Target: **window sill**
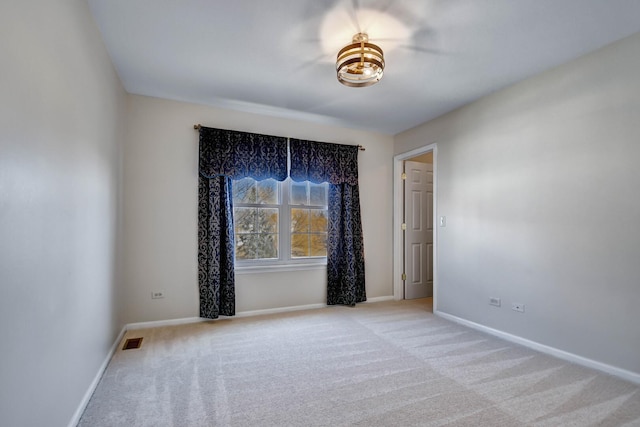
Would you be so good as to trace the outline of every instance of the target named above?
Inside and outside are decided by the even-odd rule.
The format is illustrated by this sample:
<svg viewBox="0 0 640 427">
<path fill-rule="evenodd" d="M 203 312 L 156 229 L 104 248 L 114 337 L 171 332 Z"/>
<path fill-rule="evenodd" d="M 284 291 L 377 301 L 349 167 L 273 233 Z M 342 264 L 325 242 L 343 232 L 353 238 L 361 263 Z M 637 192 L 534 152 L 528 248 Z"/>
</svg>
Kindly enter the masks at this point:
<svg viewBox="0 0 640 427">
<path fill-rule="evenodd" d="M 284 272 L 297 271 L 326 270 L 326 262 L 321 263 L 301 263 L 283 264 L 240 266 L 235 266 L 235 273 L 239 275 L 249 274 L 270 273 Z"/>
</svg>

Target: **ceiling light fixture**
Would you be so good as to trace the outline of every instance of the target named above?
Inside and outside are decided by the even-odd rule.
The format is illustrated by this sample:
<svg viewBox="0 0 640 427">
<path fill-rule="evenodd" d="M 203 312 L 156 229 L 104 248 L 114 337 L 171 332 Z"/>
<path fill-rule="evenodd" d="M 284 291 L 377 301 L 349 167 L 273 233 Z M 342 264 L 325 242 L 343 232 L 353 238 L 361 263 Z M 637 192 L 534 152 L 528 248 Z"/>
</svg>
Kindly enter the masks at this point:
<svg viewBox="0 0 640 427">
<path fill-rule="evenodd" d="M 367 33 L 359 33 L 353 36 L 352 44 L 346 46 L 338 52 L 336 64 L 336 69 L 338 81 L 344 85 L 351 87 L 363 87 L 370 86 L 378 82 L 382 78 L 385 65 L 382 49 L 378 46 L 369 42 Z"/>
</svg>

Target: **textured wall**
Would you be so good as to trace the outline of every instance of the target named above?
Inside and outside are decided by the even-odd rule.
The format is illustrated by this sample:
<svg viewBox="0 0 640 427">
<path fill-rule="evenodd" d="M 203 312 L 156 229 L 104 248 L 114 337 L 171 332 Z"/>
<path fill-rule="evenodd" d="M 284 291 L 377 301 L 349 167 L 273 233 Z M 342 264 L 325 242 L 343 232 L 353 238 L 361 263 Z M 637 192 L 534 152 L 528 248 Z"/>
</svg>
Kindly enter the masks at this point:
<svg viewBox="0 0 640 427">
<path fill-rule="evenodd" d="M 447 227 L 438 229 L 438 270 L 437 307 L 443 312 L 636 373 L 640 373 L 640 338 L 637 303 L 640 297 L 640 204 L 638 193 L 640 170 L 637 165 L 640 154 L 640 33 L 502 91 L 395 137 L 394 153 L 398 154 L 436 141 L 438 145 L 438 216 L 447 215 Z M 502 297 L 502 308 L 488 306 L 488 297 Z M 511 311 L 511 302 L 526 304 L 524 314 Z"/>
<path fill-rule="evenodd" d="M 118 265 L 117 256 L 120 204 L 121 139 L 126 109 L 126 95 L 114 71 L 86 3 L 82 1 L 53 2 L 24 0 L 0 3 L 2 77 L 0 81 L 0 289 L 2 293 L 0 300 L 0 426 L 63 426 L 69 423 L 105 358 L 121 327 L 118 318 Z"/>
<path fill-rule="evenodd" d="M 329 142 L 365 145 L 367 150 L 359 154 L 359 171 L 365 245 L 367 292 L 368 297 L 390 296 L 392 292 L 391 277 L 392 254 L 391 243 L 392 189 L 391 175 L 393 137 L 374 133 L 246 113 L 140 96 L 131 96 L 127 143 L 125 150 L 124 211 L 124 277 L 126 285 L 124 317 L 128 323 L 198 316 L 197 271 L 197 179 L 198 135 L 192 124 L 200 123 L 206 126 Z M 326 302 L 326 270 L 301 271 L 237 275 L 237 312 L 322 303 Z M 156 289 L 165 290 L 165 299 L 151 300 L 151 292 Z"/>
</svg>

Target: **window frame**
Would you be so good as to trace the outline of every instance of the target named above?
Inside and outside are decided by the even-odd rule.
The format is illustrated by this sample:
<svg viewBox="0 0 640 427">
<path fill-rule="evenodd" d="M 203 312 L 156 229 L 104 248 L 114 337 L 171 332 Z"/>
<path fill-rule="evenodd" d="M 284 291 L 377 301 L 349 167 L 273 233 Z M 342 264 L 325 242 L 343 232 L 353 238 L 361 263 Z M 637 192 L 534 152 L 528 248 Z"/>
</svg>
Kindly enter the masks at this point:
<svg viewBox="0 0 640 427">
<path fill-rule="evenodd" d="M 325 195 L 327 204 L 323 206 L 317 205 L 291 204 L 291 185 L 294 181 L 288 176 L 284 181 L 276 181 L 279 193 L 279 204 L 234 203 L 233 208 L 242 207 L 277 208 L 279 220 L 278 225 L 278 258 L 241 260 L 235 259 L 234 269 L 237 273 L 244 274 L 268 272 L 325 269 L 327 264 L 327 256 L 291 257 L 291 239 L 293 234 L 291 230 L 291 209 L 324 209 L 328 212 L 328 184 L 326 183 Z M 235 216 L 234 219 L 234 236 L 235 234 Z"/>
</svg>

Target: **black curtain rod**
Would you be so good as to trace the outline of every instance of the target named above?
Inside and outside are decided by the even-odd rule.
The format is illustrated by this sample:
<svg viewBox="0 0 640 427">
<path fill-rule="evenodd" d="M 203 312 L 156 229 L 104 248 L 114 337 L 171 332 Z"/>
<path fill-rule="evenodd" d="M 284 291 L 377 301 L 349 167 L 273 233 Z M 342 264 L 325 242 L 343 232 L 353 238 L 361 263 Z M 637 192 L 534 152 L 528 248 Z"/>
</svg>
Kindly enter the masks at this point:
<svg viewBox="0 0 640 427">
<path fill-rule="evenodd" d="M 203 126 L 200 124 L 194 124 L 193 128 L 196 130 L 201 130 L 199 129 Z M 357 145 L 358 149 L 361 151 L 365 151 L 366 149 L 365 147 L 361 145 Z"/>
</svg>

